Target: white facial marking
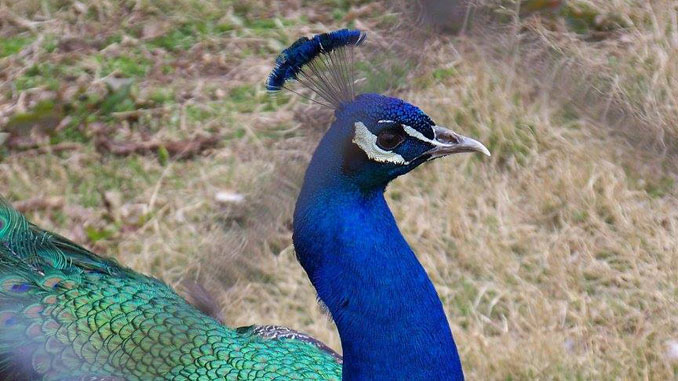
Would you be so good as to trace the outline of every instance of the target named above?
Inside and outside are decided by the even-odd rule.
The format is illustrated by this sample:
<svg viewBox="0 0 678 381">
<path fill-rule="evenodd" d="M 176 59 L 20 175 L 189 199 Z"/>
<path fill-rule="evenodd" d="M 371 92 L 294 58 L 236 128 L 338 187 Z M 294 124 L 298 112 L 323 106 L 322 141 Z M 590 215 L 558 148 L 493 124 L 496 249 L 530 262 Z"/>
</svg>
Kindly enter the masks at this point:
<svg viewBox="0 0 678 381">
<path fill-rule="evenodd" d="M 423 135 L 422 133 L 415 129 L 409 126 L 405 125 L 403 125 L 403 129 L 408 135 L 426 143 L 431 144 L 435 146 L 448 146 L 448 144 L 445 144 L 434 139 L 430 139 Z"/>
<path fill-rule="evenodd" d="M 352 141 L 367 154 L 368 158 L 377 162 L 390 163 L 401 165 L 405 165 L 410 164 L 402 156 L 394 152 L 383 150 L 377 146 L 377 136 L 372 133 L 362 122 L 359 121 L 355 123 L 355 134 Z"/>
</svg>

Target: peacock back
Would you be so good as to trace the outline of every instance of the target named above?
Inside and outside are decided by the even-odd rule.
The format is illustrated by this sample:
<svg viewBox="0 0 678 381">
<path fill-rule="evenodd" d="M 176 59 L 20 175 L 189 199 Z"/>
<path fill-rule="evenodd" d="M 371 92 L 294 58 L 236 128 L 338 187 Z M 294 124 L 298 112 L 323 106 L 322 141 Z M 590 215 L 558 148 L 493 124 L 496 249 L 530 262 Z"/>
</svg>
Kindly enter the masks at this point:
<svg viewBox="0 0 678 381">
<path fill-rule="evenodd" d="M 60 380 L 116 380 L 315 379 L 341 379 L 341 360 L 304 335 L 292 334 L 277 334 L 275 329 L 231 329 L 197 310 L 160 281 L 134 272 L 87 250 L 60 236 L 43 230 L 30 223 L 6 202 L 0 199 L 0 379 Z"/>
</svg>

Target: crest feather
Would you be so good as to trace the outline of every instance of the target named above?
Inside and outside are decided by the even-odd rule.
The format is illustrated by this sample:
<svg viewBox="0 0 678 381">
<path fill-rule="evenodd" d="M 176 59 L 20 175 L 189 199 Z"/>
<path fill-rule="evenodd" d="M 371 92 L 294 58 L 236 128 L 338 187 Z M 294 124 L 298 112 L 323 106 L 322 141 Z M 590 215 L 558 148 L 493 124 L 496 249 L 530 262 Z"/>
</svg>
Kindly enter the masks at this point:
<svg viewBox="0 0 678 381">
<path fill-rule="evenodd" d="M 278 91 L 284 88 L 295 92 L 284 85 L 291 80 L 296 80 L 319 96 L 322 100 L 313 100 L 328 107 L 337 108 L 343 103 L 353 100 L 355 96 L 353 64 L 353 48 L 362 44 L 367 34 L 357 30 L 342 29 L 333 32 L 316 35 L 312 38 L 302 37 L 285 50 L 277 57 L 275 66 L 267 81 L 267 90 L 272 91 Z"/>
</svg>

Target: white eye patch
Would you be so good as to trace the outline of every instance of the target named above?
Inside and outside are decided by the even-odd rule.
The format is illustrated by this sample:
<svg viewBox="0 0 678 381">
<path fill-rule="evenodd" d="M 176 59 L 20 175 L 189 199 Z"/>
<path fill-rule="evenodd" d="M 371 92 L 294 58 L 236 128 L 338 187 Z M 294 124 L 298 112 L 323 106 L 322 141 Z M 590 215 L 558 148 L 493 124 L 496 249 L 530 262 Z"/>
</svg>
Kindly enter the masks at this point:
<svg viewBox="0 0 678 381">
<path fill-rule="evenodd" d="M 429 144 L 436 146 L 446 146 L 446 144 L 436 140 L 427 138 L 427 137 L 417 130 L 411 127 L 406 125 L 402 125 L 404 130 L 406 134 L 423 142 Z"/>
<path fill-rule="evenodd" d="M 377 144 L 377 136 L 372 133 L 362 122 L 359 121 L 354 124 L 355 132 L 352 142 L 365 152 L 369 159 L 379 162 L 396 164 L 401 165 L 408 165 L 409 163 L 400 155 L 394 152 L 382 150 Z"/>
</svg>

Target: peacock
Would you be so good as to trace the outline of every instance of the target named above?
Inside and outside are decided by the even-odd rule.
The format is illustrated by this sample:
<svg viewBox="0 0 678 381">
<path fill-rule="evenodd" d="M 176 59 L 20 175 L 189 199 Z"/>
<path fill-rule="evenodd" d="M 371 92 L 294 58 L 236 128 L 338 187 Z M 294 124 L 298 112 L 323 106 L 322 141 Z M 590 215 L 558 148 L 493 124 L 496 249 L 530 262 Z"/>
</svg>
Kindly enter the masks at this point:
<svg viewBox="0 0 678 381">
<path fill-rule="evenodd" d="M 231 329 L 189 304 L 161 281 L 135 272 L 86 249 L 61 236 L 39 228 L 0 198 L 0 377 L 6 380 L 219 380 L 274 379 L 457 380 L 464 379 L 459 355 L 441 302 L 429 277 L 399 230 L 383 195 L 388 182 L 433 159 L 460 152 L 479 152 L 489 155 L 489 151 L 479 142 L 438 125 L 420 109 L 400 99 L 374 94 L 355 95 L 354 48 L 363 44 L 366 35 L 362 31 L 345 29 L 298 40 L 280 54 L 266 84 L 269 90 L 292 89 L 290 83 L 295 80 L 311 91 L 298 92 L 312 101 L 334 109 L 335 120 L 321 140 L 309 164 L 295 207 L 292 238 L 298 259 L 335 322 L 341 338 L 343 358 L 315 339 L 287 328 L 261 325 Z"/>
</svg>

